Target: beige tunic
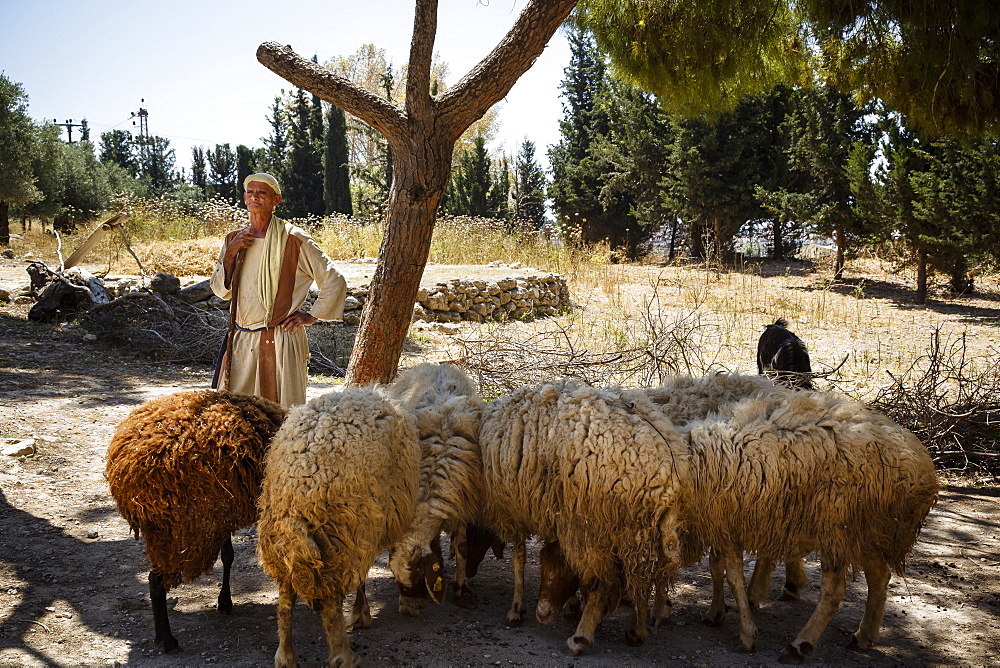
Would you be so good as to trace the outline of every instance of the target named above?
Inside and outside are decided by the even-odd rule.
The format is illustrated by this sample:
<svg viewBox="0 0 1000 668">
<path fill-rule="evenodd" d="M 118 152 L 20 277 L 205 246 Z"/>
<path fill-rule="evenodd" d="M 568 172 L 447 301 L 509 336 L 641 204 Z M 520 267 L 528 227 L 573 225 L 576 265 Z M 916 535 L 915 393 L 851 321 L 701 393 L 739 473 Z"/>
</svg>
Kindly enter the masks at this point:
<svg viewBox="0 0 1000 668">
<path fill-rule="evenodd" d="M 288 233 L 302 240 L 299 253 L 292 296 L 292 305 L 286 316 L 301 309 L 314 282 L 320 292 L 310 311 L 311 315 L 322 321 L 341 320 L 347 291 L 346 281 L 330 260 L 306 232 L 289 224 Z M 308 337 L 304 326 L 293 335 L 278 327 L 274 329 L 278 402 L 285 407 L 305 403 L 308 377 L 307 367 L 309 358 Z M 265 311 L 259 295 L 258 276 L 264 240 L 256 239 L 246 250 L 239 279 L 236 324 L 243 329 L 260 330 L 274 317 Z M 220 379 L 220 387 L 235 392 L 259 396 L 261 387 L 258 369 L 258 351 L 261 333 L 236 329 L 232 346 L 231 379 Z M 224 245 L 210 282 L 213 292 L 222 299 L 231 299 L 233 291 L 225 286 L 225 273 L 222 261 L 225 251 Z M 271 224 L 286 224 L 274 217 Z"/>
</svg>

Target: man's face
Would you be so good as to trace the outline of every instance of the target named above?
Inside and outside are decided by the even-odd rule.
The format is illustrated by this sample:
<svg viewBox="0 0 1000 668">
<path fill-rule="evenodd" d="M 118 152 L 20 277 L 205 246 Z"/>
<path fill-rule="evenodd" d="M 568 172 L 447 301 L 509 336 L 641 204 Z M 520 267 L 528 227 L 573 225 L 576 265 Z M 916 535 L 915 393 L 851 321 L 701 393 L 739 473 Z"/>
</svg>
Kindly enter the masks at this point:
<svg viewBox="0 0 1000 668">
<path fill-rule="evenodd" d="M 265 183 L 258 181 L 252 181 L 248 185 L 244 195 L 244 200 L 248 210 L 254 213 L 271 213 L 283 197 L 279 194 L 275 193 L 273 189 Z"/>
</svg>

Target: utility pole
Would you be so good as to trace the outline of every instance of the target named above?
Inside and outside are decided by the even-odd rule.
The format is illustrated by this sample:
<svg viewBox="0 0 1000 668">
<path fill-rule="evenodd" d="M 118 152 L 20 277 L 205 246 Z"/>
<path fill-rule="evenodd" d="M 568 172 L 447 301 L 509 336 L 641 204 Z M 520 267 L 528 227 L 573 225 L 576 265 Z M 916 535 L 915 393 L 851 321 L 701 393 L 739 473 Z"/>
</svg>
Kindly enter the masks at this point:
<svg viewBox="0 0 1000 668">
<path fill-rule="evenodd" d="M 82 124 L 77 124 L 73 123 L 72 119 L 68 119 L 63 123 L 59 123 L 57 118 L 53 120 L 54 125 L 65 127 L 67 131 L 68 139 L 68 143 L 73 143 L 72 136 L 72 127 L 82 127 Z"/>
<path fill-rule="evenodd" d="M 151 143 L 148 127 L 148 111 L 141 105 L 144 105 L 144 98 L 140 99 L 140 109 L 136 112 L 131 112 L 131 117 L 138 120 L 139 135 L 133 141 L 139 145 L 139 150 L 143 169 L 148 169 L 149 159 L 149 147 Z M 137 121 L 133 120 L 131 125 L 136 126 Z"/>
</svg>

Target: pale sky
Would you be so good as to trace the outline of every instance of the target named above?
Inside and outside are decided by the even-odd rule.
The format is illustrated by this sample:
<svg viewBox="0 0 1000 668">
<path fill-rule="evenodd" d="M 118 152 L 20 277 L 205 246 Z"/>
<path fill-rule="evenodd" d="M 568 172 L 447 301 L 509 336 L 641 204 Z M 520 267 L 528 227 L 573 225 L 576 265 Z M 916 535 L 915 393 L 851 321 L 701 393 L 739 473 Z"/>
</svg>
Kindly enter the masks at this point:
<svg viewBox="0 0 1000 668">
<path fill-rule="evenodd" d="M 256 49 L 265 40 L 291 45 L 299 55 L 309 58 L 316 54 L 320 62 L 352 54 L 368 42 L 385 50 L 397 72 L 407 61 L 413 20 L 413 0 L 243 0 L 175 0 L 168 2 L 109 0 L 0 0 L 0 69 L 7 78 L 22 85 L 29 98 L 29 113 L 34 120 L 88 121 L 95 146 L 101 134 L 113 128 L 139 132 L 130 113 L 146 108 L 150 134 L 168 138 L 177 158 L 177 168 L 190 169 L 191 146 L 225 143 L 259 147 L 270 130 L 266 117 L 275 96 L 292 85 L 257 62 Z M 547 169 L 546 147 L 559 141 L 558 123 L 563 111 L 558 87 L 569 60 L 569 47 L 560 29 L 539 58 L 499 105 L 500 131 L 492 147 L 514 155 L 525 137 L 536 143 L 539 163 Z M 528 0 L 440 0 L 435 53 L 449 68 L 448 84 L 454 85 L 502 39 Z"/>
</svg>

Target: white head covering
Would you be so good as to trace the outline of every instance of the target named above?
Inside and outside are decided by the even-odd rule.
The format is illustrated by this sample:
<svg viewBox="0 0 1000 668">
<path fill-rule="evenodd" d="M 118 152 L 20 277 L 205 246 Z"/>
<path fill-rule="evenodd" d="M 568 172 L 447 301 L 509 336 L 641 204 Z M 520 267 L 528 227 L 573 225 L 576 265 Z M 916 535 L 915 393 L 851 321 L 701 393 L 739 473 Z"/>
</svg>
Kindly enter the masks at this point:
<svg viewBox="0 0 1000 668">
<path fill-rule="evenodd" d="M 244 190 L 247 190 L 249 183 L 256 181 L 264 183 L 272 188 L 276 194 L 281 194 L 281 189 L 276 179 L 272 175 L 265 173 L 255 173 L 246 177 L 243 184 L 244 186 Z"/>
</svg>

